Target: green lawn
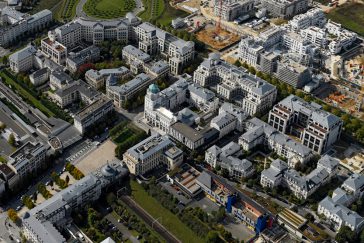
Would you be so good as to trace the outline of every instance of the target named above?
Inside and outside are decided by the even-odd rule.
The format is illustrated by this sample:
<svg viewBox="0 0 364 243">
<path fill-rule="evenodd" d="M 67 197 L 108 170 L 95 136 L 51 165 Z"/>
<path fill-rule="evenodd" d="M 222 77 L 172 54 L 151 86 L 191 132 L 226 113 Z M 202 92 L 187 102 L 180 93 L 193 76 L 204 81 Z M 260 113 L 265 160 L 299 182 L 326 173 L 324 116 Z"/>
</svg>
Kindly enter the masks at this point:
<svg viewBox="0 0 364 243">
<path fill-rule="evenodd" d="M 330 11 L 327 15 L 328 18 L 334 21 L 342 24 L 342 26 L 355 32 L 356 32 L 361 35 L 364 36 L 364 4 L 358 3 L 347 3 Z"/>
<path fill-rule="evenodd" d="M 150 196 L 148 194 L 136 181 L 130 180 L 130 185 L 132 189 L 132 196 L 134 200 L 150 214 L 155 218 L 158 218 L 160 223 L 162 224 L 170 231 L 179 239 L 183 242 L 195 243 L 204 242 L 201 238 L 198 237 L 195 233 L 179 220 L 179 218 L 161 205 L 157 200 Z"/>
<path fill-rule="evenodd" d="M 48 116 L 50 117 L 56 115 L 46 107 L 36 98 L 30 94 L 27 90 L 22 87 L 15 81 L 8 76 L 3 72 L 1 72 L 0 75 L 5 83 L 8 85 L 11 85 L 12 88 L 16 90 L 25 101 L 27 101 L 35 107 L 37 108 Z"/>
<path fill-rule="evenodd" d="M 110 19 L 117 18 L 125 16 L 126 13 L 132 11 L 135 7 L 135 1 L 133 0 L 88 0 L 84 6 L 83 9 L 88 16 L 105 19 Z"/>
<path fill-rule="evenodd" d="M 79 1 L 80 0 L 63 0 L 62 6 L 60 10 L 58 10 L 58 14 L 60 19 L 65 20 L 65 21 L 70 20 L 74 18 L 76 14 L 76 8 Z"/>
<path fill-rule="evenodd" d="M 185 17 L 189 14 L 188 13 L 172 7 L 170 5 L 168 0 L 143 0 L 144 8 L 145 6 L 145 11 L 141 12 L 139 15 L 139 17 L 146 21 L 156 20 L 156 22 L 165 26 L 166 26 L 170 25 L 172 20 L 178 17 Z"/>
</svg>

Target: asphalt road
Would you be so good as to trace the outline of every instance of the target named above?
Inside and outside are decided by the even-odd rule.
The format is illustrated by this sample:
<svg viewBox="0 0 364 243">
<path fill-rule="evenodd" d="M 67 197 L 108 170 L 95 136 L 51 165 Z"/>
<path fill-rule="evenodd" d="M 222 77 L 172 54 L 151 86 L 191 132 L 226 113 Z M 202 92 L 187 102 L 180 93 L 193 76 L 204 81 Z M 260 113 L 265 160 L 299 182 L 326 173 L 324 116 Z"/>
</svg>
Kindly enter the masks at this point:
<svg viewBox="0 0 364 243">
<path fill-rule="evenodd" d="M 159 234 L 169 243 L 180 243 L 182 242 L 178 239 L 162 225 L 148 213 L 141 207 L 131 198 L 128 196 L 121 196 L 120 199 L 130 207 L 138 216 L 144 220 L 146 224 L 147 224 L 151 227 Z"/>
</svg>

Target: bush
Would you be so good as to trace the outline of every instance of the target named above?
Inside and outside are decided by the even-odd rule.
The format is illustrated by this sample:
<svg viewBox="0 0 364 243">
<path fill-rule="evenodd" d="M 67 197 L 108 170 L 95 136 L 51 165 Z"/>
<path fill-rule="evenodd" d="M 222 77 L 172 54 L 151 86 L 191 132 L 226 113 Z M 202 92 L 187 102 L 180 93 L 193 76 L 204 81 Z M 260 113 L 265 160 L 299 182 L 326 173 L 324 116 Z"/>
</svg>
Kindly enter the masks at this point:
<svg viewBox="0 0 364 243">
<path fill-rule="evenodd" d="M 10 208 L 7 212 L 8 217 L 15 223 L 18 223 L 20 220 L 19 216 L 18 216 L 16 211 L 14 209 Z"/>
</svg>

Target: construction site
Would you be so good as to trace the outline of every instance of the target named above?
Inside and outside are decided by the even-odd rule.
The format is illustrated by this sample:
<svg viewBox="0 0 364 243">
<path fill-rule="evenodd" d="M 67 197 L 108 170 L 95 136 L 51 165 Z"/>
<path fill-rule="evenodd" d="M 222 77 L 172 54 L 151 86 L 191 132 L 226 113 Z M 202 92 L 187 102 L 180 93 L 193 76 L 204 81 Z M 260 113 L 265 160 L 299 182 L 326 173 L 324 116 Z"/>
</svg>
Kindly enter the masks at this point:
<svg viewBox="0 0 364 243">
<path fill-rule="evenodd" d="M 217 29 L 215 25 L 209 24 L 208 23 L 205 27 L 196 33 L 196 36 L 198 40 L 208 45 L 215 50 L 219 51 L 231 45 L 240 41 L 240 37 L 238 35 L 234 34 L 222 29 Z"/>
</svg>

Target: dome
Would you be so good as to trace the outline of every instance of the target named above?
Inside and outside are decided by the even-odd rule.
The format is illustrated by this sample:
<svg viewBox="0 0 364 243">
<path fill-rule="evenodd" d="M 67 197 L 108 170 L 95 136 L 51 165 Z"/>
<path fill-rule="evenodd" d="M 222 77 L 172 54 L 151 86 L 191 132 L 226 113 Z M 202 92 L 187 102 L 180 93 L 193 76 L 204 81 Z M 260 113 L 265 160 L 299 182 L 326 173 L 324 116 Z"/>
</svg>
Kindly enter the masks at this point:
<svg viewBox="0 0 364 243">
<path fill-rule="evenodd" d="M 131 22 L 132 22 L 137 19 L 135 15 L 131 12 L 128 12 L 125 17 Z"/>
<path fill-rule="evenodd" d="M 117 173 L 114 168 L 113 168 L 108 164 L 104 166 L 101 170 L 102 174 L 107 177 L 110 177 L 116 175 Z"/>
<path fill-rule="evenodd" d="M 155 84 L 151 84 L 149 87 L 149 91 L 154 94 L 156 94 L 160 91 L 159 87 Z"/>
</svg>

